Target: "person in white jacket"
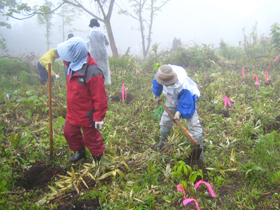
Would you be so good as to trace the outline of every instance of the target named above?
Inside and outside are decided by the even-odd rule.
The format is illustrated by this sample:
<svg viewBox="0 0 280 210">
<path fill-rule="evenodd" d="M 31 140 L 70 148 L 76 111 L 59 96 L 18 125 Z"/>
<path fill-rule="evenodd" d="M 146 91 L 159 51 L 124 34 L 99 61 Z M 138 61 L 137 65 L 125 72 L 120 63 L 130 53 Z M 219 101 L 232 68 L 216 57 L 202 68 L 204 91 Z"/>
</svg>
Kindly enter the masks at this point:
<svg viewBox="0 0 280 210">
<path fill-rule="evenodd" d="M 91 19 L 89 26 L 91 29 L 88 35 L 86 40 L 87 46 L 91 56 L 92 56 L 97 63 L 99 68 L 102 70 L 105 78 L 105 85 L 107 84 L 111 84 L 111 79 L 110 70 L 107 52 L 106 48 L 109 44 L 109 42 L 105 34 L 99 29 L 100 25 L 97 19 Z"/>
<path fill-rule="evenodd" d="M 202 129 L 196 109 L 196 99 L 200 97 L 200 93 L 195 82 L 189 78 L 186 71 L 183 67 L 174 65 L 162 65 L 159 69 L 153 80 L 153 85 L 152 89 L 155 96 L 155 100 L 158 102 L 163 99 L 159 96 L 163 93 L 166 98 L 166 106 L 174 116 L 174 119 L 180 120 L 181 117 L 186 119 L 188 129 L 192 136 L 197 140 L 203 150 L 202 140 L 203 129 Z M 166 141 L 171 129 L 174 124 L 173 120 L 166 111 L 164 111 L 161 120 L 160 124 L 161 130 L 161 136 L 159 144 L 157 146 L 162 149 Z M 204 160 L 204 155 L 203 151 L 200 156 L 200 160 Z"/>
</svg>

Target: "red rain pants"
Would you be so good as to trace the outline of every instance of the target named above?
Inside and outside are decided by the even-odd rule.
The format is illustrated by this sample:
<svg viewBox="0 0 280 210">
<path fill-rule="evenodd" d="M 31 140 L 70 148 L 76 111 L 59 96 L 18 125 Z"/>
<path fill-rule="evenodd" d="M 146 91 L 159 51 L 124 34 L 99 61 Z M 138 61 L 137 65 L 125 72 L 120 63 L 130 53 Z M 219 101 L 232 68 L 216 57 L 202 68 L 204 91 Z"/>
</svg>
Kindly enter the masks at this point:
<svg viewBox="0 0 280 210">
<path fill-rule="evenodd" d="M 78 151 L 82 149 L 85 146 L 90 150 L 91 154 L 98 157 L 102 155 L 104 151 L 105 148 L 102 137 L 99 131 L 93 127 L 82 127 L 73 125 L 67 120 L 66 120 L 64 128 L 64 135 L 72 151 Z M 83 134 L 82 136 L 81 127 L 83 130 Z"/>
</svg>

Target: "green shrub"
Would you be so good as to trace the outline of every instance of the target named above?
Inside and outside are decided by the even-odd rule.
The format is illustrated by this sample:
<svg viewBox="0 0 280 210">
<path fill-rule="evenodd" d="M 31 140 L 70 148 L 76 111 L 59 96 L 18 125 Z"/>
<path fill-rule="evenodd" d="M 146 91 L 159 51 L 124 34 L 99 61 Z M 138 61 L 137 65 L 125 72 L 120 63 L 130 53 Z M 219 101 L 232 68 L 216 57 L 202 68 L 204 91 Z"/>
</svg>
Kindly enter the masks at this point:
<svg viewBox="0 0 280 210">
<path fill-rule="evenodd" d="M 34 79 L 34 67 L 29 63 L 23 62 L 19 59 L 11 59 L 4 58 L 0 59 L 0 89 L 2 89 L 6 93 L 22 87 L 25 84 L 33 85 L 35 84 L 39 84 L 39 83 L 38 79 Z"/>
<path fill-rule="evenodd" d="M 218 61 L 218 57 L 215 51 L 208 45 L 202 44 L 201 46 L 197 45 L 193 47 L 183 48 L 185 47 L 180 47 L 170 53 L 166 55 L 163 63 L 167 63 L 174 64 L 188 68 L 192 68 L 196 70 L 200 69 L 205 70 L 211 68 L 214 63 Z"/>
<path fill-rule="evenodd" d="M 240 60 L 242 59 L 244 54 L 243 54 L 242 50 L 238 47 L 234 46 L 231 46 L 226 43 L 222 40 L 221 39 L 220 46 L 218 52 L 219 55 L 226 58 L 230 60 Z"/>
</svg>

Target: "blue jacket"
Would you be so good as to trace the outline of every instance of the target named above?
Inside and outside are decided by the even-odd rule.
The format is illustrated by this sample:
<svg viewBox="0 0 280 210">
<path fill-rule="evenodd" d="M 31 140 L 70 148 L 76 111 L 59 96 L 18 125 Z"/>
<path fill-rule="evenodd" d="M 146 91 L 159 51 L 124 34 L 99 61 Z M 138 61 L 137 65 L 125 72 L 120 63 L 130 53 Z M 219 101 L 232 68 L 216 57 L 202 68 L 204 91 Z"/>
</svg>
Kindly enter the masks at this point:
<svg viewBox="0 0 280 210">
<path fill-rule="evenodd" d="M 163 94 L 170 103 L 168 104 L 173 104 L 176 109 L 181 113 L 183 118 L 188 118 L 192 117 L 196 109 L 196 100 L 200 95 L 200 91 L 199 91 L 195 82 L 189 78 L 185 69 L 179 66 L 171 65 L 172 68 L 177 75 L 178 78 L 177 82 L 173 85 L 169 86 L 165 86 L 158 83 L 154 77 L 153 82 L 153 92 L 156 96 L 160 96 L 163 92 Z"/>
</svg>

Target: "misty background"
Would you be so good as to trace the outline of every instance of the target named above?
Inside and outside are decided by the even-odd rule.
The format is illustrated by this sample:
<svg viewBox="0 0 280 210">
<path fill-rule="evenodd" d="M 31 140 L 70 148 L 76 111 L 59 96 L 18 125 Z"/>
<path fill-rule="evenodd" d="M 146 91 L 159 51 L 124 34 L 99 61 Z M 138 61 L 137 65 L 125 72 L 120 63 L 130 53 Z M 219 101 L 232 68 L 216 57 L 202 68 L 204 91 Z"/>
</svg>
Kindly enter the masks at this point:
<svg viewBox="0 0 280 210">
<path fill-rule="evenodd" d="M 280 1 L 274 0 L 237 0 L 233 1 L 217 0 L 199 0 L 195 1 L 187 0 L 170 0 L 155 17 L 152 32 L 152 45 L 158 43 L 160 50 L 171 50 L 174 37 L 181 40 L 182 44 L 192 46 L 195 44 L 212 44 L 217 48 L 222 39 L 227 43 L 234 46 L 238 46 L 240 41 L 243 41 L 243 27 L 245 30 L 245 34 L 249 35 L 254 25 L 257 23 L 257 27 L 258 37 L 263 36 L 270 37 L 270 28 L 274 22 L 280 22 L 279 7 L 280 9 Z M 1 34 L 6 40 L 9 54 L 19 56 L 26 52 L 33 52 L 40 57 L 47 51 L 47 47 L 45 33 L 45 27 L 39 24 L 36 16 L 25 20 L 17 20 L 10 18 L 8 22 L 12 25 L 12 29 L 1 28 Z M 124 54 L 130 46 L 130 54 L 141 55 L 141 38 L 140 33 L 137 29 L 138 25 L 137 21 L 128 16 L 117 14 L 121 7 L 129 10 L 129 0 L 116 0 L 111 21 L 115 41 L 120 55 Z M 65 32 L 65 40 L 70 32 L 85 39 L 90 29 L 88 25 L 92 17 L 82 10 L 71 26 L 67 26 Z M 59 43 L 64 42 L 61 27 L 63 19 L 56 14 L 53 17 L 50 41 L 51 41 L 50 49 L 56 47 Z M 45 1 L 33 1 L 29 0 L 27 4 L 34 5 L 41 5 Z M 106 33 L 105 25 L 100 21 L 100 28 Z M 113 55 L 109 46 L 107 49 L 109 55 Z"/>
</svg>

